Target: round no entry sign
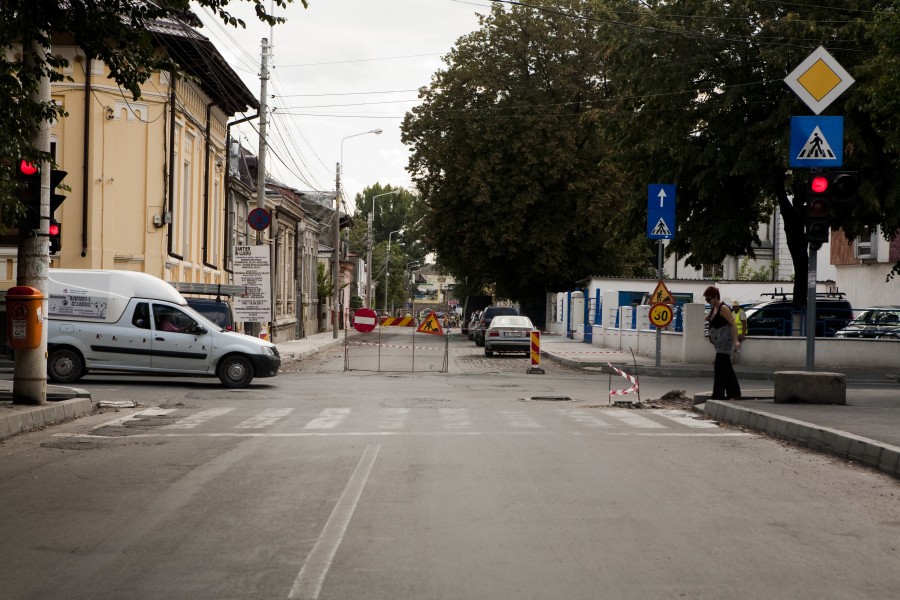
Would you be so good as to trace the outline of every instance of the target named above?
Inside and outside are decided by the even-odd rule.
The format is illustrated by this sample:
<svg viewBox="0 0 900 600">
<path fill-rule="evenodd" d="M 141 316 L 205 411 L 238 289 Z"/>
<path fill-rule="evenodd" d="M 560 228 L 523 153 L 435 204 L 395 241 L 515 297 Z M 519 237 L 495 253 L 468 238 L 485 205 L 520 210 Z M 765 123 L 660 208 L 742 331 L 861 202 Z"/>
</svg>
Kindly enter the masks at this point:
<svg viewBox="0 0 900 600">
<path fill-rule="evenodd" d="M 354 314 L 353 325 L 356 330 L 363 333 L 367 333 L 373 331 L 377 323 L 377 314 L 372 308 L 359 308 Z"/>
</svg>

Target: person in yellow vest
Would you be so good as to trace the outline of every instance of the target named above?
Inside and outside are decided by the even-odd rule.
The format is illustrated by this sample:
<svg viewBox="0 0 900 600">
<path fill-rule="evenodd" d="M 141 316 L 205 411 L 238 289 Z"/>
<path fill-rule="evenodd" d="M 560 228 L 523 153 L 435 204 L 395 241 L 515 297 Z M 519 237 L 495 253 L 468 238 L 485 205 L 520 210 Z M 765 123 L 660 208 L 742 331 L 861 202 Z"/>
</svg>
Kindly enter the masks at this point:
<svg viewBox="0 0 900 600">
<path fill-rule="evenodd" d="M 738 336 L 738 340 L 743 343 L 745 337 L 748 331 L 748 325 L 745 313 L 738 300 L 733 300 L 732 305 L 732 314 L 734 318 Z"/>
</svg>

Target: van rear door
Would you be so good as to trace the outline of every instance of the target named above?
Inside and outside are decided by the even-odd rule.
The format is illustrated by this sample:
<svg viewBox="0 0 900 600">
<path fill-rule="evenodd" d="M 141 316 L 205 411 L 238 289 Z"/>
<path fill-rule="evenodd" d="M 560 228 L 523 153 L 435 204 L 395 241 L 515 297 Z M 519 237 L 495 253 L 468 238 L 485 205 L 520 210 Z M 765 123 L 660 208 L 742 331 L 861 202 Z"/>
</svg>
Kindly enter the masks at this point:
<svg viewBox="0 0 900 600">
<path fill-rule="evenodd" d="M 213 333 L 199 323 L 191 316 L 175 305 L 162 302 L 152 302 L 152 319 L 153 333 L 151 366 L 155 370 L 163 370 L 173 372 L 207 374 L 210 366 L 213 349 Z"/>
</svg>

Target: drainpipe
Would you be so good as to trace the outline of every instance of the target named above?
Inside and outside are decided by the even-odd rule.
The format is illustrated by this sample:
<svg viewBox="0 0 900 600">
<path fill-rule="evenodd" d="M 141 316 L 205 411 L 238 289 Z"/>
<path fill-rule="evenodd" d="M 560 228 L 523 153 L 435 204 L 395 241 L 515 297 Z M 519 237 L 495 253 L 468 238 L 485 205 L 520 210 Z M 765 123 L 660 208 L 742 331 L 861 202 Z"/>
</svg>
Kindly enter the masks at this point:
<svg viewBox="0 0 900 600">
<path fill-rule="evenodd" d="M 86 63 L 84 110 L 83 155 L 83 179 L 82 202 L 82 242 L 81 257 L 86 257 L 87 253 L 88 239 L 88 214 L 89 190 L 91 188 L 89 164 L 90 119 L 92 84 L 92 59 L 87 56 Z"/>
<path fill-rule="evenodd" d="M 167 251 L 170 256 L 181 258 L 181 256 L 173 252 L 173 239 L 172 234 L 174 217 L 171 213 L 173 207 L 174 189 L 174 175 L 176 166 L 174 165 L 175 151 L 175 143 L 174 139 L 175 127 L 176 101 L 176 76 L 174 70 L 169 73 L 170 80 L 169 141 L 169 167 L 167 193 L 164 210 L 164 222 L 168 215 L 167 232 Z"/>
</svg>

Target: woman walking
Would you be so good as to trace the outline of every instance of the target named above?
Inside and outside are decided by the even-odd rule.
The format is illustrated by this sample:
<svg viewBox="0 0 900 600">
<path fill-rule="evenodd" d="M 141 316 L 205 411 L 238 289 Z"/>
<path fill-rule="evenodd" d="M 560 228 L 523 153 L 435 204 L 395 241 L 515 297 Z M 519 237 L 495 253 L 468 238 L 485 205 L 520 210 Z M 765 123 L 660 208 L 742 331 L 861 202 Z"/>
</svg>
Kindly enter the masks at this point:
<svg viewBox="0 0 900 600">
<path fill-rule="evenodd" d="M 712 307 L 708 317 L 709 323 L 709 340 L 714 345 L 716 353 L 714 368 L 714 376 L 713 391 L 711 399 L 728 400 L 740 399 L 741 394 L 740 386 L 731 361 L 731 353 L 740 347 L 740 342 L 734 318 L 730 309 L 722 300 L 718 289 L 710 285 L 704 292 L 704 298 Z"/>
</svg>

